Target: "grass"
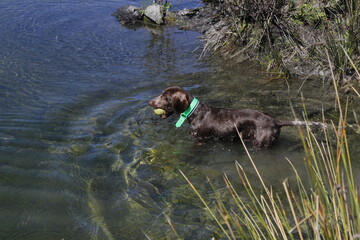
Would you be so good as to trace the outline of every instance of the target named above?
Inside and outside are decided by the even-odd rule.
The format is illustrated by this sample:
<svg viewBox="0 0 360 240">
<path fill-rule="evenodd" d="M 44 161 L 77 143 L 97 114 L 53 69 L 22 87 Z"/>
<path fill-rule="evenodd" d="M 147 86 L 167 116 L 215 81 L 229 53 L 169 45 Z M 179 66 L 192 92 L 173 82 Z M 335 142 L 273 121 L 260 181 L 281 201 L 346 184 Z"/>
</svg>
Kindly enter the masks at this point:
<svg viewBox="0 0 360 240">
<path fill-rule="evenodd" d="M 330 71 L 334 71 L 340 85 L 345 92 L 353 91 L 359 84 L 360 80 L 356 72 L 360 70 L 354 66 L 360 66 L 360 2 L 356 0 L 333 0 L 327 1 L 309 0 L 305 1 L 285 0 L 245 0 L 241 1 L 233 0 L 205 0 L 216 5 L 223 17 L 228 23 L 224 28 L 208 32 L 203 53 L 218 52 L 230 58 L 248 59 L 240 56 L 244 55 L 257 59 L 267 64 L 268 68 L 287 76 L 294 74 L 304 77 L 313 76 L 331 78 Z M 333 69 L 330 69 L 327 61 L 326 52 L 329 53 Z M 354 64 L 347 60 L 353 59 Z"/>
<path fill-rule="evenodd" d="M 282 191 L 274 191 L 272 187 L 267 185 L 242 140 L 245 150 L 260 183 L 260 192 L 258 184 L 248 178 L 241 164 L 236 163 L 236 168 L 246 194 L 239 195 L 239 190 L 234 187 L 228 177 L 224 174 L 224 179 L 231 201 L 224 201 L 217 189 L 209 182 L 217 199 L 215 207 L 207 202 L 185 174 L 181 173 L 198 197 L 214 220 L 214 224 L 218 226 L 220 234 L 215 239 L 319 239 L 334 239 L 341 240 L 360 239 L 360 221 L 359 188 L 354 179 L 346 129 L 347 129 L 348 102 L 342 103 L 337 85 L 335 72 L 331 71 L 332 79 L 336 94 L 336 102 L 339 115 L 338 122 L 330 122 L 324 131 L 325 139 L 319 140 L 308 125 L 305 130 L 298 128 L 305 152 L 305 164 L 307 168 L 310 184 L 306 184 L 290 161 L 288 160 L 296 177 L 296 186 L 290 186 L 288 180 L 284 180 L 281 187 Z M 329 63 L 329 68 L 333 70 L 330 54 L 326 51 L 325 53 Z M 347 61 L 352 62 L 345 50 Z M 176 226 L 170 225 L 175 232 Z M 179 240 L 179 234 L 175 233 Z"/>
</svg>

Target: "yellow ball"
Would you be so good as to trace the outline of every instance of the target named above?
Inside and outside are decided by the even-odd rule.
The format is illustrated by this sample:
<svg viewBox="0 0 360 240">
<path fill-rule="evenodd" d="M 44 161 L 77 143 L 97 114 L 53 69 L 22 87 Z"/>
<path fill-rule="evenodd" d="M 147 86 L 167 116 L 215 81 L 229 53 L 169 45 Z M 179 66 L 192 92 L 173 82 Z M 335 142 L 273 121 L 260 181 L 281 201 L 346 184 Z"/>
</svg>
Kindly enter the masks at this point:
<svg viewBox="0 0 360 240">
<path fill-rule="evenodd" d="M 165 110 L 161 109 L 154 109 L 154 113 L 157 115 L 161 115 L 165 114 Z"/>
</svg>

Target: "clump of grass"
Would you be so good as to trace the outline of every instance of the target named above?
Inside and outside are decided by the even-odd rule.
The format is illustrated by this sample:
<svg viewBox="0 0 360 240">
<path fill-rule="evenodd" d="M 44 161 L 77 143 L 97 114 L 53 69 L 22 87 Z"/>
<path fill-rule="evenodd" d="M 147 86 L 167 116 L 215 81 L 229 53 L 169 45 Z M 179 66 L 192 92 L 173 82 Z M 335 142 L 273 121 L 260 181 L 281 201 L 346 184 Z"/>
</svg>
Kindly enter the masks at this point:
<svg viewBox="0 0 360 240">
<path fill-rule="evenodd" d="M 335 81 L 335 75 L 332 71 L 335 90 L 337 94 L 336 103 L 339 110 L 339 119 L 337 123 L 331 122 L 324 131 L 325 138 L 321 142 L 307 125 L 305 130 L 299 129 L 305 152 L 305 162 L 310 180 L 310 186 L 307 186 L 289 160 L 296 177 L 296 187 L 290 187 L 287 180 L 283 181 L 281 192 L 275 192 L 272 187 L 268 186 L 256 166 L 243 141 L 242 142 L 260 183 L 261 187 L 260 193 L 257 185 L 247 177 L 246 172 L 238 162 L 236 168 L 245 190 L 245 196 L 240 194 L 225 174 L 224 180 L 233 203 L 225 202 L 220 196 L 219 191 L 212 186 L 217 197 L 216 207 L 212 207 L 185 175 L 181 173 L 202 202 L 213 218 L 221 233 L 219 238 L 234 239 L 321 239 L 336 239 L 340 240 L 353 239 L 360 239 L 360 222 L 359 189 L 354 179 L 346 130 L 347 106 L 342 107 Z M 328 53 L 326 58 L 330 58 Z"/>
<path fill-rule="evenodd" d="M 285 0 L 280 1 L 276 0 L 204 0 L 217 6 L 223 14 L 223 20 L 229 23 L 220 28 L 215 28 L 208 32 L 204 49 L 204 53 L 216 51 L 229 58 L 249 59 L 246 57 L 238 57 L 245 55 L 267 63 L 268 67 L 288 76 L 292 74 L 299 75 L 303 77 L 315 76 L 322 72 L 329 78 L 330 71 L 326 60 L 325 51 L 330 53 L 333 69 L 338 79 L 337 83 L 341 85 L 345 91 L 349 91 L 359 80 L 355 74 L 357 70 L 347 59 L 345 51 L 358 67 L 360 63 L 360 2 L 356 0 L 343 0 L 325 1 L 309 0 L 305 1 Z"/>
</svg>

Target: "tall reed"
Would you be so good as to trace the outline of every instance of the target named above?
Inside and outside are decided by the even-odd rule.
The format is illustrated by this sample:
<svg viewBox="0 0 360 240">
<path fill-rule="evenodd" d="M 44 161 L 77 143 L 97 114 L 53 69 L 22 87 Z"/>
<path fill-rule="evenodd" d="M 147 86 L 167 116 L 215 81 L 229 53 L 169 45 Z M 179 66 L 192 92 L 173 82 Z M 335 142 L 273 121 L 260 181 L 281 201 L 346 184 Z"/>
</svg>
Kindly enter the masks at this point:
<svg viewBox="0 0 360 240">
<path fill-rule="evenodd" d="M 341 240 L 360 239 L 360 213 L 358 185 L 355 181 L 352 168 L 351 157 L 346 130 L 346 124 L 348 109 L 347 102 L 343 107 L 341 103 L 334 73 L 332 71 L 332 78 L 336 94 L 336 103 L 339 110 L 339 119 L 337 123 L 330 122 L 324 132 L 324 140 L 319 140 L 308 125 L 305 130 L 298 128 L 305 152 L 305 162 L 310 180 L 310 184 L 306 184 L 290 161 L 288 161 L 292 168 L 296 177 L 296 187 L 291 187 L 286 179 L 282 184 L 282 191 L 275 192 L 272 187 L 267 185 L 263 177 L 260 173 L 254 161 L 242 140 L 243 146 L 261 184 L 261 189 L 252 181 L 248 177 L 241 164 L 236 163 L 236 168 L 246 194 L 241 196 L 238 191 L 225 174 L 224 180 L 233 203 L 224 202 L 217 190 L 212 186 L 217 197 L 217 206 L 213 207 L 203 198 L 201 194 L 186 176 L 181 172 L 213 218 L 221 233 L 218 239 L 271 239 L 275 240 L 282 239 L 336 239 Z M 330 63 L 329 53 L 326 53 Z"/>
</svg>

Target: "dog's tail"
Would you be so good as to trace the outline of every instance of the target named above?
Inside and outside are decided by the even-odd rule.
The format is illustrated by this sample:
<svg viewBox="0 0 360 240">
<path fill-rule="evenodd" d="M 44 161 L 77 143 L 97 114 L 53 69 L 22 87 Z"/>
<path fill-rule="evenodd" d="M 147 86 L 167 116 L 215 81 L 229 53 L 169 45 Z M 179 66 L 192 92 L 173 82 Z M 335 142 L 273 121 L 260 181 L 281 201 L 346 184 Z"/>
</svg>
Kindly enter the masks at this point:
<svg viewBox="0 0 360 240">
<path fill-rule="evenodd" d="M 280 127 L 285 126 L 303 126 L 307 125 L 314 126 L 318 126 L 324 128 L 326 128 L 326 124 L 319 122 L 314 122 L 298 121 L 288 121 L 276 120 L 276 125 Z"/>
</svg>

